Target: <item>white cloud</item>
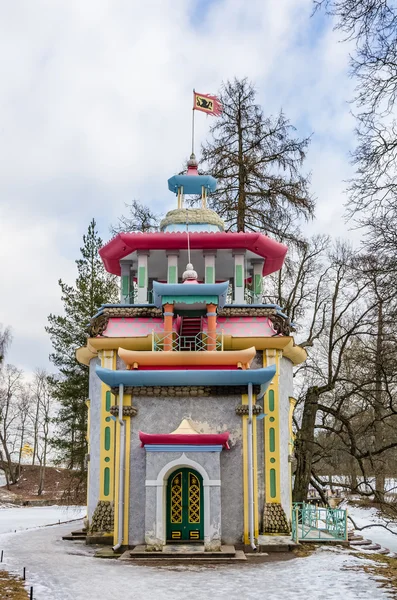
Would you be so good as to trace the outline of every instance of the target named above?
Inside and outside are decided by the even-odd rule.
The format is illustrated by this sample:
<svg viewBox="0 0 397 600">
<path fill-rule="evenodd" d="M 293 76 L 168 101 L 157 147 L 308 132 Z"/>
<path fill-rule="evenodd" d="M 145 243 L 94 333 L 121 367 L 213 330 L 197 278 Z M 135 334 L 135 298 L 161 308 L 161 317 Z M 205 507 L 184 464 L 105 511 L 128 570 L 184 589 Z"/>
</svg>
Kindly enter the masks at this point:
<svg viewBox="0 0 397 600">
<path fill-rule="evenodd" d="M 48 313 L 60 311 L 58 277 L 72 282 L 75 276 L 74 266 L 83 233 L 93 215 L 98 220 L 103 238 L 108 238 L 108 225 L 123 211 L 124 203 L 136 197 L 162 211 L 175 203 L 167 188 L 166 179 L 178 170 L 190 150 L 192 87 L 204 92 L 215 92 L 223 79 L 246 76 L 257 83 L 259 95 L 266 111 L 275 112 L 282 106 L 303 135 L 314 132 L 307 168 L 313 170 L 314 191 L 318 198 L 319 230 L 329 221 L 339 228 L 343 201 L 343 181 L 349 173 L 347 150 L 352 144 L 353 125 L 346 102 L 352 86 L 347 77 L 348 47 L 338 43 L 330 22 L 320 28 L 315 17 L 310 19 L 312 0 L 216 0 L 201 14 L 198 0 L 147 0 L 141 3 L 124 0 L 35 0 L 16 0 L 3 8 L 0 26 L 0 99 L 0 199 L 1 321 L 13 327 L 15 340 L 9 359 L 30 369 L 45 364 L 50 344 L 43 330 Z M 210 120 L 200 113 L 196 116 L 197 147 L 208 131 Z M 336 209 L 330 210 L 330 197 Z"/>
</svg>

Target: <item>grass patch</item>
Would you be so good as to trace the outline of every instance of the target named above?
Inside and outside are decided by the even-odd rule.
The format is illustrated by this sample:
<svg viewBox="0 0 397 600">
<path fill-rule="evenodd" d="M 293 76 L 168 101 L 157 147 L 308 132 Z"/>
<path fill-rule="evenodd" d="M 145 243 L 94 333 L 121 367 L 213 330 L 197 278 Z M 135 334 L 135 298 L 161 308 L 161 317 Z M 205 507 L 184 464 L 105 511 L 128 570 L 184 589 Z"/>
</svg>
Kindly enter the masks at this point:
<svg viewBox="0 0 397 600">
<path fill-rule="evenodd" d="M 6 571 L 0 570 L 0 600 L 28 600 L 29 597 L 27 591 L 24 586 L 21 578 L 17 576 L 11 574 Z"/>
<path fill-rule="evenodd" d="M 393 598 L 397 598 L 397 559 L 375 553 L 371 554 L 363 553 L 354 553 L 353 556 L 363 559 L 373 561 L 373 562 L 364 564 L 357 567 L 345 567 L 349 569 L 360 569 L 371 575 L 375 576 L 375 578 L 381 577 L 386 580 L 381 580 L 377 579 L 380 587 L 388 589 L 393 592 Z"/>
<path fill-rule="evenodd" d="M 293 548 L 293 552 L 296 557 L 306 557 L 312 554 L 318 547 L 316 544 L 310 543 L 300 543 L 300 545 L 298 546 Z"/>
</svg>

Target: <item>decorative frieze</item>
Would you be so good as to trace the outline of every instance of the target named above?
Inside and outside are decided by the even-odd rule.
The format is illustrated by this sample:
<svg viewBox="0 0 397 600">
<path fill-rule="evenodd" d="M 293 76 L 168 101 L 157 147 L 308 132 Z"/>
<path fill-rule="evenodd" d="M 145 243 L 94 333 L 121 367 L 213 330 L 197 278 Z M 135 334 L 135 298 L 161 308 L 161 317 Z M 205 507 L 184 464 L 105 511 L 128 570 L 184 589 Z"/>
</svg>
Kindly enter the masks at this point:
<svg viewBox="0 0 397 600">
<path fill-rule="evenodd" d="M 137 412 L 138 412 L 136 407 L 134 406 L 123 406 L 123 417 L 132 417 L 136 416 Z M 110 412 L 113 416 L 117 417 L 119 413 L 119 408 L 116 404 L 110 407 Z"/>
<path fill-rule="evenodd" d="M 273 534 L 286 534 L 286 535 L 290 533 L 290 525 L 281 504 L 279 503 L 265 503 L 264 507 L 263 520 L 263 530 L 264 534 L 268 533 Z"/>
<path fill-rule="evenodd" d="M 241 404 L 237 406 L 235 410 L 236 414 L 243 416 L 244 415 L 248 415 L 249 413 L 249 408 L 248 404 Z M 261 406 L 257 404 L 253 405 L 253 415 L 257 415 L 262 414 L 263 410 Z"/>
<path fill-rule="evenodd" d="M 114 528 L 114 509 L 113 502 L 107 501 L 99 501 L 96 507 L 92 516 L 90 527 L 90 533 L 107 532 L 113 532 Z"/>
<path fill-rule="evenodd" d="M 240 307 L 226 306 L 218 310 L 218 317 L 255 317 L 259 316 L 266 317 L 270 317 L 277 314 L 277 308 L 259 307 L 252 307 L 249 305 L 246 306 Z"/>
<path fill-rule="evenodd" d="M 124 393 L 136 396 L 165 397 L 199 397 L 222 396 L 230 396 L 247 394 L 247 386 L 184 386 L 176 387 L 166 386 L 140 387 L 124 386 Z M 253 386 L 253 391 L 256 395 L 260 393 L 260 386 Z M 117 394 L 119 390 L 116 388 L 112 388 L 112 393 Z"/>
</svg>

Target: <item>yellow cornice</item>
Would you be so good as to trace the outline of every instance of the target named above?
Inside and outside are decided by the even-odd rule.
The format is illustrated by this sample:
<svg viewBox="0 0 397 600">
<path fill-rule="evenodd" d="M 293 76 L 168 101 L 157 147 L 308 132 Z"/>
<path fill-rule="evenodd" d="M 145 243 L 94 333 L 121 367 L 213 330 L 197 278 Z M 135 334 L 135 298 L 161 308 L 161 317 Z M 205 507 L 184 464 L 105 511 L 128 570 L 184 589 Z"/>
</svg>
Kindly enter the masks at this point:
<svg viewBox="0 0 397 600">
<path fill-rule="evenodd" d="M 307 354 L 304 348 L 294 344 L 294 340 L 292 336 L 268 337 L 237 337 L 226 335 L 224 337 L 224 348 L 235 350 L 244 349 L 250 346 L 255 346 L 257 350 L 276 349 L 282 350 L 284 357 L 289 359 L 294 365 L 298 365 L 305 361 L 307 357 Z"/>
<path fill-rule="evenodd" d="M 180 367 L 192 365 L 239 365 L 243 368 L 249 368 L 256 354 L 256 348 L 252 346 L 246 349 L 230 351 L 208 351 L 204 352 L 200 351 L 166 351 L 162 352 L 152 351 L 133 351 L 120 347 L 118 351 L 119 356 L 128 365 L 137 365 L 149 366 L 153 365 L 160 366 L 180 366 Z"/>
<path fill-rule="evenodd" d="M 284 357 L 289 359 L 294 365 L 298 365 L 305 361 L 307 357 L 306 351 L 301 347 L 294 344 L 294 340 L 291 336 L 269 337 L 237 337 L 225 335 L 223 341 L 225 350 L 246 350 L 254 345 L 256 350 L 277 349 L 282 350 Z M 117 350 L 121 347 L 127 350 L 147 351 L 152 349 L 152 335 L 151 334 L 141 337 L 101 337 L 89 338 L 87 341 L 87 346 L 77 349 L 76 353 L 76 357 L 79 362 L 88 366 L 91 359 L 97 357 L 98 351 L 105 350 Z"/>
<path fill-rule="evenodd" d="M 77 349 L 75 353 L 76 358 L 78 362 L 87 366 L 89 366 L 91 358 L 96 358 L 98 354 L 96 351 L 93 351 L 86 346 Z"/>
</svg>

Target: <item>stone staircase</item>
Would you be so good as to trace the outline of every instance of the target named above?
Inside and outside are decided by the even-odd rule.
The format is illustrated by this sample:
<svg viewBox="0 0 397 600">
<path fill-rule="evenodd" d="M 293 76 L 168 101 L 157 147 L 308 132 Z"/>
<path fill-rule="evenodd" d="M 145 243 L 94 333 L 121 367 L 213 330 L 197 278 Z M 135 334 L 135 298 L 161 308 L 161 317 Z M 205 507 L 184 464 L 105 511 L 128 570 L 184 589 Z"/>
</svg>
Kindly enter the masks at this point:
<svg viewBox="0 0 397 600">
<path fill-rule="evenodd" d="M 247 560 L 245 553 L 241 550 L 236 550 L 234 546 L 230 545 L 222 545 L 220 551 L 205 551 L 204 545 L 198 544 L 166 544 L 161 551 L 148 551 L 145 545 L 138 545 L 132 550 L 128 550 L 121 555 L 120 560 L 124 561 L 151 564 L 159 562 L 164 563 L 194 563 L 198 564 L 209 563 L 233 563 Z"/>
<path fill-rule="evenodd" d="M 87 537 L 87 532 L 86 528 L 81 530 L 76 530 L 71 532 L 70 535 L 66 535 L 62 537 L 62 540 L 73 541 L 85 541 Z"/>
<path fill-rule="evenodd" d="M 351 548 L 365 552 L 375 553 L 383 555 L 387 555 L 392 558 L 396 558 L 397 554 L 391 551 L 387 548 L 383 548 L 380 544 L 372 542 L 372 540 L 364 538 L 362 535 L 358 534 L 354 531 L 348 531 L 348 541 Z"/>
</svg>

